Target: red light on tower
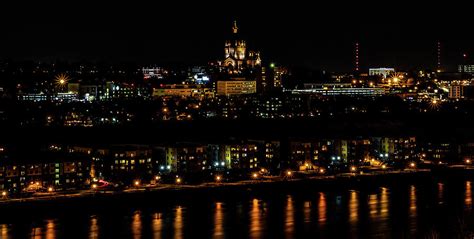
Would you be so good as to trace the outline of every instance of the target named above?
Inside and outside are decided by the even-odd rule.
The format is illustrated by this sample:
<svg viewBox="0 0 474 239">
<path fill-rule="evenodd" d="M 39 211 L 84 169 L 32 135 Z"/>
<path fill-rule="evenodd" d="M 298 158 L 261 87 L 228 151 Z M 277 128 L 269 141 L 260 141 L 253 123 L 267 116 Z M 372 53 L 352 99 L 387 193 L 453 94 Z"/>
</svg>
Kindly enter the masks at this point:
<svg viewBox="0 0 474 239">
<path fill-rule="evenodd" d="M 357 41 L 355 44 L 355 70 L 356 72 L 359 71 L 359 44 Z"/>
<path fill-rule="evenodd" d="M 437 69 L 440 70 L 441 70 L 441 44 L 439 40 L 437 43 Z"/>
</svg>

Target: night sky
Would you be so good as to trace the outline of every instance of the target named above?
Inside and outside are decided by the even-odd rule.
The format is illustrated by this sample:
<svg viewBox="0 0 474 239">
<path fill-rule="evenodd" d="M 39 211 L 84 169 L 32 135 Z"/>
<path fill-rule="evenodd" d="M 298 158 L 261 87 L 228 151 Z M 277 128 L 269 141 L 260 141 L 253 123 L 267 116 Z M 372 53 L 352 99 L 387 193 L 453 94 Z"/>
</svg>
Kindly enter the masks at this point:
<svg viewBox="0 0 474 239">
<path fill-rule="evenodd" d="M 131 1 L 124 3 L 109 1 L 100 4 L 83 1 L 68 1 L 62 4 L 37 3 L 33 5 L 18 3 L 14 6 L 1 6 L 0 26 L 3 32 L 0 38 L 0 58 L 19 60 L 25 59 L 42 60 L 62 59 L 69 60 L 101 60 L 113 62 L 130 61 L 141 63 L 170 63 L 174 62 L 200 64 L 223 57 L 223 42 L 230 33 L 232 21 L 237 19 L 242 34 L 251 48 L 260 50 L 265 60 L 279 63 L 333 71 L 350 71 L 353 64 L 353 43 L 360 41 L 360 55 L 362 68 L 382 66 L 392 66 L 405 70 L 422 67 L 434 67 L 436 63 L 436 43 L 439 38 L 443 45 L 443 65 L 450 68 L 462 62 L 461 53 L 466 52 L 474 55 L 472 27 L 474 23 L 465 7 L 451 6 L 412 5 L 413 3 L 387 2 L 370 5 L 366 4 L 338 2 L 332 5 L 292 1 L 288 3 L 272 2 L 260 3 L 241 1 L 196 3 L 178 2 L 171 4 L 160 1 Z"/>
</svg>

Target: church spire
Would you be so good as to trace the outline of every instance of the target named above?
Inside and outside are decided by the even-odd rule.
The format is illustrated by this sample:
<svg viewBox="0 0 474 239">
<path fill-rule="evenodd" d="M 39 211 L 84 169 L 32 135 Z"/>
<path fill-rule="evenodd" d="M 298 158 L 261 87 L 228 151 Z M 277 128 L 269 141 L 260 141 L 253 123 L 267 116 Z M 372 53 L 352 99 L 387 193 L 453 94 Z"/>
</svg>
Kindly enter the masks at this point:
<svg viewBox="0 0 474 239">
<path fill-rule="evenodd" d="M 238 32 L 237 22 L 238 21 L 234 20 L 232 30 L 234 34 L 237 34 Z"/>
</svg>

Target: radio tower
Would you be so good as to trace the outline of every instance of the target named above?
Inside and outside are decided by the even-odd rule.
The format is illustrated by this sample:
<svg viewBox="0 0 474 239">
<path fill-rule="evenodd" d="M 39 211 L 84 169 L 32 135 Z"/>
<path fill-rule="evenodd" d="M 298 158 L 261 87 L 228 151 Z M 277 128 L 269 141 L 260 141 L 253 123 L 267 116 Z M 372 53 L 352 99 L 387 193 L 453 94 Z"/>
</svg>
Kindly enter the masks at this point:
<svg viewBox="0 0 474 239">
<path fill-rule="evenodd" d="M 355 71 L 358 72 L 360 68 L 359 67 L 359 44 L 357 41 L 355 44 Z"/>
<path fill-rule="evenodd" d="M 441 70 L 441 44 L 439 40 L 437 43 L 437 71 L 440 72 Z"/>
</svg>

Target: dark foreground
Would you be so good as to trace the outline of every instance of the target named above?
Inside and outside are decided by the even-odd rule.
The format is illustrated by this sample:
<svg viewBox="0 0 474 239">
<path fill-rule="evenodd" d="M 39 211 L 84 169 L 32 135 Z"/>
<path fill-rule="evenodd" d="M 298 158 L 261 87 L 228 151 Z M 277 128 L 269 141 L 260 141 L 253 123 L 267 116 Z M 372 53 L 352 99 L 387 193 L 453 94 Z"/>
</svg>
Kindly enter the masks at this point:
<svg viewBox="0 0 474 239">
<path fill-rule="evenodd" d="M 192 238 L 464 238 L 474 232 L 473 195 L 474 177 L 467 173 L 445 173 L 413 174 L 395 177 L 368 177 L 364 179 L 345 179 L 322 182 L 310 181 L 239 187 L 221 187 L 196 191 L 189 190 L 129 194 L 111 198 L 104 196 L 88 199 L 47 202 L 40 204 L 2 207 L 0 218 L 0 238 Z"/>
</svg>

